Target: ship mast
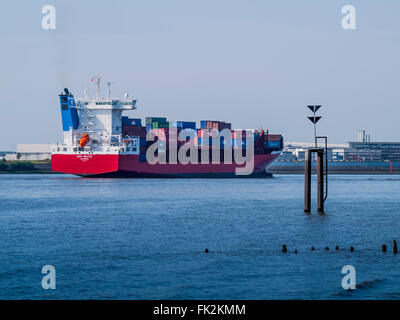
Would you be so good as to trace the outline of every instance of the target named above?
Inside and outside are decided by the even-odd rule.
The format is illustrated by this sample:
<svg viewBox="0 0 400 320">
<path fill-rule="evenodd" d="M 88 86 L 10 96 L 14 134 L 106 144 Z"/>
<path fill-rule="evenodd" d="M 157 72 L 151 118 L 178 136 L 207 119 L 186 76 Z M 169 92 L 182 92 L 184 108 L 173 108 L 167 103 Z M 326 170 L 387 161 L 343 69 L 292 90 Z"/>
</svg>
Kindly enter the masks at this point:
<svg viewBox="0 0 400 320">
<path fill-rule="evenodd" d="M 92 78 L 92 83 L 94 80 L 96 87 L 96 100 L 99 100 L 100 90 L 100 81 L 101 77 L 99 76 L 97 76 Z"/>
<path fill-rule="evenodd" d="M 111 82 L 107 82 L 108 90 L 108 100 L 111 100 Z"/>
</svg>

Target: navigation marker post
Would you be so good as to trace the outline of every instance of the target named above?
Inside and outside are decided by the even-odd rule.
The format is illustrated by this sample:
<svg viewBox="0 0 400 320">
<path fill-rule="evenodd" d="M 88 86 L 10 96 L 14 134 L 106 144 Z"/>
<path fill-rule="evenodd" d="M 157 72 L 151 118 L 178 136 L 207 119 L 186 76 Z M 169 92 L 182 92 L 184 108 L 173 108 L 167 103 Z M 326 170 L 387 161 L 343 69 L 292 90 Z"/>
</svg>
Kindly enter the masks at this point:
<svg viewBox="0 0 400 320">
<path fill-rule="evenodd" d="M 324 211 L 324 203 L 327 197 L 328 191 L 328 174 L 327 151 L 327 136 L 317 136 L 316 131 L 316 123 L 323 117 L 315 115 L 317 111 L 321 108 L 321 105 L 306 105 L 313 113 L 313 117 L 306 117 L 314 124 L 314 132 L 315 148 L 311 148 L 306 150 L 305 157 L 305 180 L 304 203 L 304 213 L 311 213 L 311 177 L 312 169 L 311 165 L 312 157 L 312 153 L 317 153 L 317 211 L 322 214 Z M 324 139 L 325 143 L 325 148 L 318 148 L 318 139 Z M 324 164 L 324 155 L 325 157 L 325 167 Z M 325 186 L 325 192 L 323 191 Z"/>
</svg>

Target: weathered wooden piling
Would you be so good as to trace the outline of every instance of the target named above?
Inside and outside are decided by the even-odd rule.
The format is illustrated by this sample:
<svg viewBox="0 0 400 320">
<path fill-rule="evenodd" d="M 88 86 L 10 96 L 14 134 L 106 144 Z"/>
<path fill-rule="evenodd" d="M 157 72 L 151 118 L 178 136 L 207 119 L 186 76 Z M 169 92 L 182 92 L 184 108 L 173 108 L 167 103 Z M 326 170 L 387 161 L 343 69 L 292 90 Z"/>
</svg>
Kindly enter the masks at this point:
<svg viewBox="0 0 400 320">
<path fill-rule="evenodd" d="M 386 244 L 383 244 L 382 247 L 382 252 L 387 252 L 387 248 Z"/>
<path fill-rule="evenodd" d="M 317 211 L 320 213 L 324 213 L 324 152 L 322 149 L 318 149 L 317 154 Z"/>
<path fill-rule="evenodd" d="M 354 252 L 354 247 L 352 245 L 350 248 L 351 253 L 352 252 Z"/>
<path fill-rule="evenodd" d="M 335 249 L 338 250 L 339 250 L 339 246 L 337 245 Z"/>
<path fill-rule="evenodd" d="M 282 245 L 282 252 L 286 252 L 285 253 L 287 252 L 287 246 L 286 245 Z"/>
<path fill-rule="evenodd" d="M 311 251 L 315 251 L 315 249 L 312 245 L 311 250 Z"/>
<path fill-rule="evenodd" d="M 206 248 L 204 252 L 207 253 L 210 251 Z"/>
<path fill-rule="evenodd" d="M 317 209 L 318 213 L 324 213 L 324 203 L 326 196 L 324 193 L 325 182 L 324 175 L 324 156 L 325 154 L 324 149 L 319 148 L 315 148 L 306 150 L 305 155 L 305 163 L 304 198 L 304 213 L 311 213 L 311 178 L 312 168 L 311 166 L 312 154 L 314 151 L 317 155 Z"/>
<path fill-rule="evenodd" d="M 396 240 L 393 240 L 393 254 L 397 254 L 398 248 L 397 249 L 397 244 Z"/>
<path fill-rule="evenodd" d="M 311 150 L 306 150 L 305 155 L 305 180 L 304 207 L 304 212 L 306 213 L 310 213 L 311 211 Z"/>
</svg>

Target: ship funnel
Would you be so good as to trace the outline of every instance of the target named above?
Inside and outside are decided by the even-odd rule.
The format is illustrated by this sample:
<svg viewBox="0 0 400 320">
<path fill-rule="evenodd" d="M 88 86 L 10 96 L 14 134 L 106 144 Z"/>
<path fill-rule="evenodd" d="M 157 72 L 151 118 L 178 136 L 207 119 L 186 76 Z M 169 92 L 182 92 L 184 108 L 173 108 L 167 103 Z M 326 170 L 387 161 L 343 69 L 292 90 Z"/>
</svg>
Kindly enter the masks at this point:
<svg viewBox="0 0 400 320">
<path fill-rule="evenodd" d="M 65 94 L 60 94 L 60 101 L 61 113 L 62 117 L 63 131 L 68 131 L 71 129 L 78 129 L 79 123 L 79 116 L 76 107 L 75 101 L 73 96 L 66 87 L 64 90 Z"/>
</svg>

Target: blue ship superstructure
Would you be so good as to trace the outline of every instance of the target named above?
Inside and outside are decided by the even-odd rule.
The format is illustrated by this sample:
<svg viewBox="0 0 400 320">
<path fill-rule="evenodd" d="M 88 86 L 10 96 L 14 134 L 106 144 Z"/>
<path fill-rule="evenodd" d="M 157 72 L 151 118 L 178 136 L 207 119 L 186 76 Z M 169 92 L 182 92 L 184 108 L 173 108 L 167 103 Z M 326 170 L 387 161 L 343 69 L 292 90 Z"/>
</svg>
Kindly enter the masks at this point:
<svg viewBox="0 0 400 320">
<path fill-rule="evenodd" d="M 75 101 L 73 95 L 71 94 L 67 88 L 65 88 L 63 93 L 59 95 L 60 99 L 60 105 L 61 109 L 62 119 L 63 130 L 64 132 L 69 131 L 72 129 L 74 130 L 78 129 L 79 125 L 79 116 L 76 107 Z"/>
</svg>

